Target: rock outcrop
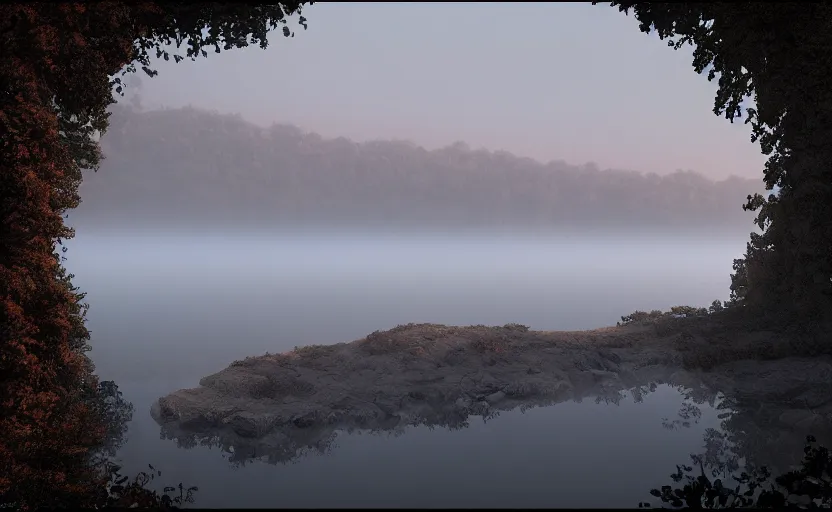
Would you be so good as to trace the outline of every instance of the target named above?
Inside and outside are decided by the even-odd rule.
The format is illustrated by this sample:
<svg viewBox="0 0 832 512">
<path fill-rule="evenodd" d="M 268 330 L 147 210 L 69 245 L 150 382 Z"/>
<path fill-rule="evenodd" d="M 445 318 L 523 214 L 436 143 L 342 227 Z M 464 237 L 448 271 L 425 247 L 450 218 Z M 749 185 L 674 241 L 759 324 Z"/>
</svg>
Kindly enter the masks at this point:
<svg viewBox="0 0 832 512">
<path fill-rule="evenodd" d="M 222 446 L 238 463 L 253 458 L 285 463 L 311 451 L 327 451 L 337 431 L 363 430 L 401 432 L 411 424 L 463 429 L 471 416 L 492 417 L 500 412 L 587 398 L 618 400 L 626 389 L 644 394 L 662 382 L 682 386 L 699 402 L 713 401 L 719 391 L 730 397 L 735 406 L 749 397 L 756 397 L 755 404 L 768 403 L 767 415 L 774 414 L 783 425 L 816 430 L 829 429 L 832 409 L 832 364 L 826 360 L 735 361 L 705 371 L 689 369 L 690 354 L 706 353 L 706 331 L 681 321 L 677 326 L 633 325 L 577 332 L 536 332 L 519 325 L 458 327 L 424 324 L 402 326 L 349 343 L 298 348 L 288 353 L 248 358 L 201 380 L 198 388 L 180 390 L 159 399 L 150 410 L 166 437 L 176 439 L 182 447 L 203 444 Z M 754 342 L 765 344 L 770 336 L 755 333 Z"/>
</svg>

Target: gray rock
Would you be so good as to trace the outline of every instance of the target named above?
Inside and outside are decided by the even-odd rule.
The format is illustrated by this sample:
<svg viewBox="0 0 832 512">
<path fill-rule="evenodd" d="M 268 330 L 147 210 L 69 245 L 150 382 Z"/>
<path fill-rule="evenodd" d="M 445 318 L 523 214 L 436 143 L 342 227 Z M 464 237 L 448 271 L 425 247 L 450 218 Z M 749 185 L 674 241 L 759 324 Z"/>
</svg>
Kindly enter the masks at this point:
<svg viewBox="0 0 832 512">
<path fill-rule="evenodd" d="M 708 401 L 718 390 L 758 404 L 760 413 L 781 431 L 771 432 L 772 439 L 782 434 L 794 438 L 794 429 L 812 431 L 829 424 L 828 410 L 804 411 L 800 404 L 826 404 L 832 395 L 829 383 L 832 367 L 828 359 L 786 359 L 774 361 L 738 361 L 722 364 L 709 371 L 682 371 L 681 362 L 694 350 L 713 351 L 704 337 L 693 337 L 680 354 L 677 331 L 658 334 L 654 327 L 634 325 L 580 332 L 518 332 L 506 341 L 503 327 L 450 327 L 431 324 L 401 326 L 354 342 L 246 359 L 203 379 L 199 388 L 179 390 L 159 399 L 151 408 L 151 415 L 161 425 L 163 435 L 191 446 L 212 438 L 221 446 L 235 446 L 235 459 L 267 454 L 271 461 L 288 461 L 309 450 L 328 451 L 337 430 L 402 430 L 407 424 L 462 428 L 471 414 L 493 417 L 502 411 L 548 405 L 568 400 L 619 397 L 632 386 L 642 388 L 640 394 L 649 393 L 659 383 L 683 384 Z M 751 337 L 738 334 L 731 336 L 732 343 L 746 342 Z M 777 398 L 797 397 L 787 403 Z"/>
<path fill-rule="evenodd" d="M 487 396 L 485 400 L 488 404 L 493 405 L 497 404 L 501 401 L 506 397 L 506 393 L 502 391 L 499 391 Z"/>
</svg>

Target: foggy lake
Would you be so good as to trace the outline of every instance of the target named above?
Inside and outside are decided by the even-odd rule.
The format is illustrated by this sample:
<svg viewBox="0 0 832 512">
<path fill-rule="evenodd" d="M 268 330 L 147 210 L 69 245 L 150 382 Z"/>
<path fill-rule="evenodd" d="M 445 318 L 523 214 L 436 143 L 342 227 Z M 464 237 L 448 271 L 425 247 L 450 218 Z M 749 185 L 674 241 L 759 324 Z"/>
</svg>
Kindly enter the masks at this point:
<svg viewBox="0 0 832 512">
<path fill-rule="evenodd" d="M 456 431 L 415 427 L 398 436 L 341 434 L 333 451 L 280 466 L 254 462 L 234 468 L 219 450 L 202 447 L 187 450 L 159 437 L 159 428 L 147 412 L 154 399 L 177 389 L 196 386 L 199 379 L 245 357 L 289 350 L 296 346 L 348 341 L 407 322 L 428 322 L 460 325 L 521 323 L 537 330 L 576 330 L 612 325 L 624 314 L 685 304 L 706 306 L 716 299 L 726 299 L 732 260 L 742 254 L 746 239 L 708 239 L 704 237 L 551 234 L 487 236 L 479 235 L 321 233 L 302 235 L 289 233 L 212 235 L 180 234 L 112 234 L 82 231 L 69 243 L 66 264 L 91 305 L 88 320 L 97 372 L 102 378 L 115 380 L 136 409 L 126 444 L 119 455 L 129 475 L 152 464 L 162 471 L 160 485 L 199 485 L 195 507 L 455 506 L 459 507 L 634 506 L 654 487 L 668 483 L 668 474 L 703 446 L 703 429 L 719 425 L 714 411 L 703 405 L 701 420 L 687 429 L 665 430 L 662 419 L 675 416 L 683 399 L 675 389 L 662 385 L 640 402 L 628 397 L 615 406 L 587 401 L 505 413 L 487 422 L 473 420 L 468 428 Z"/>
</svg>

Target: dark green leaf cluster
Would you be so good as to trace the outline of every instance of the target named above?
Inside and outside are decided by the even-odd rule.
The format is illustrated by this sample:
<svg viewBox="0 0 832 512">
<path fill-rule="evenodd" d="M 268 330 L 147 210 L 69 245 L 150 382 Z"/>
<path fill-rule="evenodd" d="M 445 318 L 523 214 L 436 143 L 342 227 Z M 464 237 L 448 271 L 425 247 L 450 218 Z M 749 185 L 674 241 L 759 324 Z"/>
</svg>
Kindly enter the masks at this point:
<svg viewBox="0 0 832 512">
<path fill-rule="evenodd" d="M 643 32 L 654 32 L 676 50 L 688 44 L 693 46 L 693 68 L 718 83 L 713 111 L 733 122 L 745 112 L 752 142 L 759 142 L 762 152 L 769 157 L 763 172 L 766 189 L 777 193 L 749 195 L 744 208 L 758 212 L 755 222 L 765 232 L 751 235 L 744 258 L 735 260 L 731 286 L 732 298 L 763 313 L 786 311 L 793 320 L 812 321 L 832 317 L 832 182 L 829 171 L 832 160 L 832 67 L 832 5 L 825 3 L 673 3 L 611 2 L 625 13 L 632 12 Z M 745 106 L 752 98 L 755 106 Z"/>
</svg>

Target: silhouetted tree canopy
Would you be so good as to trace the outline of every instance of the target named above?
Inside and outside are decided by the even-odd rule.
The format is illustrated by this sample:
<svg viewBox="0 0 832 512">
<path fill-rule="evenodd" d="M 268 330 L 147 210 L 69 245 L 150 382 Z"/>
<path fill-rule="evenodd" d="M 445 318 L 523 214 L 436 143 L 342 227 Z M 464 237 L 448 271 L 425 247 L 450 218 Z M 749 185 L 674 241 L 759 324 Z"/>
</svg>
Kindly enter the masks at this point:
<svg viewBox="0 0 832 512">
<path fill-rule="evenodd" d="M 787 309 L 804 320 L 832 315 L 832 185 L 829 172 L 832 153 L 832 86 L 832 4 L 817 2 L 739 3 L 651 3 L 611 2 L 625 13 L 632 12 L 643 32 L 655 32 L 676 50 L 687 44 L 694 45 L 693 68 L 699 73 L 707 72 L 709 80 L 719 79 L 713 112 L 732 121 L 741 117 L 743 110 L 752 129 L 751 141 L 759 141 L 763 153 L 769 156 L 763 173 L 767 190 L 779 189 L 779 194 L 749 195 L 745 208 L 757 212 L 756 222 L 765 233 L 751 235 L 744 258 L 734 261 L 732 296 L 762 310 Z M 748 98 L 753 98 L 755 106 L 745 107 Z"/>
</svg>

